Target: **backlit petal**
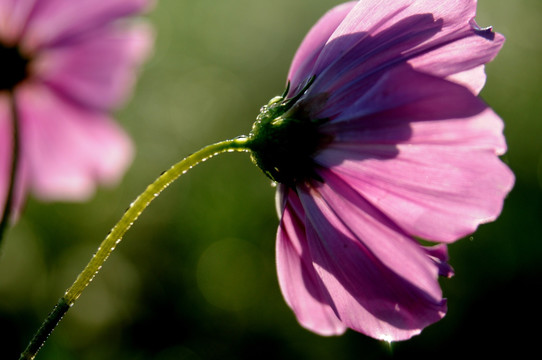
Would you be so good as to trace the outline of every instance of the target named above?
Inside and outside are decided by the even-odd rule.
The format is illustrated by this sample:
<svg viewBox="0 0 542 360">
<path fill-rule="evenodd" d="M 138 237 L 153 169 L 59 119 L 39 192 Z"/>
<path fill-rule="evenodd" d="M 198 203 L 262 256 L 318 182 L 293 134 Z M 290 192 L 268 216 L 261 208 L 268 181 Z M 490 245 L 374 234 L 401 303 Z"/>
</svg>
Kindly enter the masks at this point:
<svg viewBox="0 0 542 360">
<path fill-rule="evenodd" d="M 279 283 L 285 299 L 294 312 L 301 325 L 310 330 L 322 335 L 337 335 L 342 333 L 347 329 L 338 318 L 330 305 L 330 298 L 319 277 L 314 269 L 310 255 L 305 232 L 304 220 L 305 216 L 296 194 L 290 189 L 291 193 L 278 230 L 276 250 L 277 254 L 277 268 Z"/>
<path fill-rule="evenodd" d="M 458 0 L 445 2 L 423 1 L 403 1 L 385 2 L 375 0 L 358 2 L 331 36 L 319 56 L 313 72 L 318 77 L 311 90 L 312 94 L 326 93 L 334 93 L 338 90 L 351 93 L 355 90 L 348 88 L 355 82 L 368 81 L 372 75 L 377 74 L 402 63 L 407 62 L 421 71 L 444 77 L 448 77 L 477 67 L 493 59 L 502 46 L 504 39 L 499 33 L 488 37 L 488 32 L 479 30 L 473 23 L 475 12 L 475 1 Z"/>
<path fill-rule="evenodd" d="M 437 280 L 438 268 L 417 243 L 408 237 L 373 207 L 353 191 L 348 184 L 344 183 L 330 173 L 322 173 L 326 183 L 300 191 L 300 197 L 308 218 L 307 229 L 308 243 L 315 268 L 330 295 L 339 317 L 346 326 L 376 338 L 389 341 L 408 339 L 417 334 L 426 326 L 441 319 L 447 310 Z"/>
<path fill-rule="evenodd" d="M 316 157 L 316 161 L 322 166 L 331 168 L 374 205 L 380 209 L 410 234 L 431 240 L 449 242 L 473 232 L 479 224 L 494 220 L 501 211 L 504 198 L 513 185 L 514 178 L 510 170 L 496 157 L 507 149 L 502 132 L 502 121 L 480 100 L 464 87 L 427 75 L 405 70 L 392 72 L 383 78 L 354 105 L 321 129 L 334 137 L 334 141 Z M 414 84 L 407 87 L 400 84 Z"/>
<path fill-rule="evenodd" d="M 298 49 L 294 57 L 289 71 L 288 78 L 291 83 L 291 93 L 295 94 L 300 84 L 306 79 L 311 77 L 314 64 L 323 47 L 333 32 L 351 9 L 353 8 L 356 3 L 354 0 L 337 6 L 327 12 L 313 27 L 305 37 Z"/>
</svg>

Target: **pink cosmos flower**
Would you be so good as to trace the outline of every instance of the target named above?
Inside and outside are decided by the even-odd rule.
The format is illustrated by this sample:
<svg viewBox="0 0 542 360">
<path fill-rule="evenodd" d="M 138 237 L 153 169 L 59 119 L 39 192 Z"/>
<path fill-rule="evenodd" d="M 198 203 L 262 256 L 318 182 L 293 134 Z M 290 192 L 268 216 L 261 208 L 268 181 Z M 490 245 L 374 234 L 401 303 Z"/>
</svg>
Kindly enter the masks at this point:
<svg viewBox="0 0 542 360">
<path fill-rule="evenodd" d="M 9 94 L 13 92 L 19 121 L 20 147 L 16 186 L 18 207 L 27 191 L 31 190 L 37 197 L 47 200 L 81 200 L 91 196 L 97 183 L 111 184 L 117 182 L 131 162 L 133 149 L 129 138 L 108 113 L 122 103 L 130 92 L 135 79 L 135 71 L 149 52 L 152 41 L 150 28 L 142 23 L 127 23 L 124 18 L 142 13 L 148 6 L 150 0 L 0 0 L 0 56 L 2 63 L 0 82 L 0 204 L 4 204 L 10 175 L 13 141 L 12 112 L 9 105 Z"/>
<path fill-rule="evenodd" d="M 280 220 L 276 244 L 278 277 L 282 293 L 303 327 L 323 335 L 342 334 L 348 327 L 375 338 L 390 341 L 408 339 L 444 316 L 447 310 L 437 276 L 452 276 L 452 269 L 447 263 L 447 244 L 475 231 L 479 224 L 495 220 L 501 211 L 504 198 L 513 186 L 514 176 L 499 158 L 506 150 L 502 120 L 477 96 L 485 81 L 484 65 L 495 57 L 504 42 L 503 35 L 478 27 L 474 21 L 476 0 L 399 0 L 393 1 L 363 0 L 337 6 L 322 17 L 304 39 L 294 58 L 288 75 L 289 87 L 283 96 L 275 98 L 263 108 L 249 138 L 253 159 L 270 177 L 278 182 L 277 203 Z M 431 247 L 420 246 L 418 237 L 438 244 Z"/>
</svg>

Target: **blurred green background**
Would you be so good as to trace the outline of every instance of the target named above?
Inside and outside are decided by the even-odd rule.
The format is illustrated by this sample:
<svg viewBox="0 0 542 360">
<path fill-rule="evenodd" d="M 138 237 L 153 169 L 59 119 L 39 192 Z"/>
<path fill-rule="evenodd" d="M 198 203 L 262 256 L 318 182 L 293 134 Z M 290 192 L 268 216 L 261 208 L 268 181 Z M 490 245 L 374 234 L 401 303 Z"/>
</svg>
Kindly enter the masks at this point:
<svg viewBox="0 0 542 360">
<path fill-rule="evenodd" d="M 508 39 L 497 60 L 487 66 L 488 80 L 482 96 L 505 120 L 509 151 L 505 157 L 518 179 L 498 221 L 482 226 L 474 235 L 450 246 L 451 262 L 457 272 L 454 278 L 441 281 L 449 306 L 448 316 L 409 341 L 387 345 L 351 331 L 340 337 L 320 337 L 302 329 L 281 297 L 275 273 L 274 240 L 278 221 L 274 209 L 274 189 L 244 153 L 227 154 L 200 165 L 163 193 L 146 211 L 43 348 L 37 359 L 245 359 L 262 357 L 288 359 L 365 359 L 506 354 L 536 349 L 541 317 L 536 292 L 541 284 L 542 234 L 542 90 L 542 2 L 538 0 L 479 0 L 477 22 L 483 26 L 492 25 Z M 0 253 L 0 359 L 15 359 L 48 312 L 71 283 L 129 203 L 165 169 L 188 154 L 212 142 L 247 134 L 260 106 L 282 91 L 291 58 L 307 30 L 326 10 L 340 2 L 330 0 L 160 0 L 148 17 L 157 31 L 155 56 L 145 65 L 132 100 L 116 116 L 137 144 L 137 158 L 119 186 L 100 190 L 90 202 L 78 204 L 42 203 L 30 199 L 20 222 L 10 230 Z"/>
</svg>

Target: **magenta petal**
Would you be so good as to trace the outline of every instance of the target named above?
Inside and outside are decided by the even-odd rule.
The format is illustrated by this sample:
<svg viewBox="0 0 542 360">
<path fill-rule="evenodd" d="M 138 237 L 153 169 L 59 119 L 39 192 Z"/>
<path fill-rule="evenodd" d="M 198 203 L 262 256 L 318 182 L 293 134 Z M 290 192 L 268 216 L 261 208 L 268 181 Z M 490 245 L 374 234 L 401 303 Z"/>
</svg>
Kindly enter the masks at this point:
<svg viewBox="0 0 542 360">
<path fill-rule="evenodd" d="M 450 278 L 454 275 L 454 271 L 452 267 L 448 263 L 449 258 L 448 253 L 447 245 L 443 244 L 439 244 L 434 246 L 424 247 L 424 249 L 428 255 L 435 263 L 438 267 L 439 271 L 439 276 Z"/>
<path fill-rule="evenodd" d="M 399 1 L 389 2 L 384 7 L 380 1 L 359 1 L 332 35 L 318 58 L 314 72 L 317 78 L 311 90 L 313 94 L 332 93 L 339 98 L 337 91 L 344 93 L 356 93 L 363 92 L 362 88 L 351 88 L 371 81 L 370 77 L 386 71 L 399 64 L 407 62 L 420 71 L 443 77 L 448 77 L 477 67 L 493 59 L 501 47 L 504 38 L 499 34 L 494 34 L 490 37 L 476 28 L 472 22 L 475 12 L 475 1 L 458 0 L 445 2 L 423 1 Z M 478 80 L 470 88 L 480 87 Z"/>
<path fill-rule="evenodd" d="M 276 246 L 278 279 L 284 297 L 287 303 L 293 310 L 300 324 L 304 327 L 321 335 L 336 335 L 341 334 L 347 329 L 337 317 L 330 305 L 329 295 L 320 280 L 313 267 L 308 246 L 303 222 L 304 214 L 296 194 L 289 190 L 291 193 L 279 227 Z"/>
<path fill-rule="evenodd" d="M 484 86 L 486 81 L 485 65 L 481 65 L 472 69 L 453 74 L 445 78 L 449 80 L 466 87 L 474 93 L 472 94 L 478 95 Z"/>
<path fill-rule="evenodd" d="M 152 1 L 148 0 L 43 0 L 36 2 L 23 39 L 25 48 L 34 50 L 39 48 L 65 45 L 72 42 L 78 38 L 87 36 L 92 32 L 118 19 L 144 11 Z"/>
<path fill-rule="evenodd" d="M 131 142 L 124 132 L 107 115 L 87 111 L 58 98 L 45 87 L 37 85 L 27 85 L 19 91 L 22 117 L 21 129 L 24 146 L 22 157 L 28 167 L 30 181 L 35 194 L 42 199 L 51 200 L 78 200 L 85 199 L 93 193 L 97 182 L 108 184 L 116 183 L 131 162 L 133 151 Z"/>
<path fill-rule="evenodd" d="M 448 126 L 444 125 L 442 145 L 429 138 L 426 144 L 421 144 L 421 138 L 404 145 L 374 145 L 353 147 L 349 145 L 337 145 L 329 148 L 318 157 L 321 164 L 337 164 L 340 159 L 344 159 L 332 169 L 356 188 L 361 194 L 409 233 L 429 240 L 450 242 L 473 232 L 479 224 L 494 220 L 501 211 L 504 199 L 514 183 L 514 177 L 510 170 L 499 160 L 494 151 L 469 147 L 468 141 L 465 147 L 459 139 L 455 145 L 446 139 Z M 436 134 L 438 126 L 434 124 L 426 124 L 432 128 L 429 134 Z M 424 123 L 419 123 L 419 127 L 423 128 Z"/>
<path fill-rule="evenodd" d="M 116 106 L 126 98 L 135 81 L 136 70 L 149 52 L 152 39 L 151 30 L 143 24 L 126 29 L 118 27 L 112 27 L 96 33 L 79 43 L 69 46 L 44 51 L 36 66 L 36 76 L 66 97 L 72 98 L 78 103 L 92 108 L 107 109 Z"/>
<path fill-rule="evenodd" d="M 450 242 L 473 232 L 479 224 L 494 220 L 501 211 L 504 199 L 514 183 L 514 177 L 510 170 L 496 157 L 506 150 L 500 118 L 466 88 L 428 75 L 397 68 L 384 76 L 360 99 L 335 119 L 321 127 L 324 132 L 334 137 L 334 141 L 316 157 L 316 162 L 322 166 L 331 168 L 369 201 L 410 234 L 430 240 Z"/>
<path fill-rule="evenodd" d="M 334 167 L 333 171 L 339 174 L 362 194 L 408 233 L 422 238 L 435 241 L 452 242 L 475 231 L 479 224 L 495 220 L 501 211 L 504 198 L 511 189 L 514 182 L 514 177 L 510 170 L 491 151 L 448 146 L 429 145 L 425 146 L 407 145 L 399 145 L 395 149 L 391 148 L 389 153 L 392 157 L 382 162 L 382 149 L 377 148 L 360 150 L 328 150 L 326 156 L 330 159 L 347 158 L 341 165 Z M 393 151 L 399 151 L 394 156 Z"/>
<path fill-rule="evenodd" d="M 500 156 L 507 150 L 503 132 L 503 122 L 485 103 L 462 86 L 439 78 L 414 71 L 405 65 L 395 68 L 385 74 L 363 94 L 357 97 L 350 96 L 331 103 L 324 111 L 317 113 L 318 118 L 334 118 L 322 127 L 322 131 L 334 137 L 334 142 L 340 143 L 364 145 L 373 144 L 394 144 L 398 143 L 448 145 L 490 149 Z"/>
<path fill-rule="evenodd" d="M 437 2 L 429 0 L 402 0 L 383 2 L 379 0 L 365 0 L 358 2 L 330 38 L 329 45 L 323 50 L 316 67 L 321 70 L 326 68 L 332 63 L 337 62 L 337 54 L 346 55 L 366 37 L 352 38 L 352 41 L 348 40 L 334 41 L 355 34 L 363 34 L 372 37 L 400 24 L 410 24 L 411 28 L 404 28 L 403 33 L 396 33 L 390 32 L 387 36 L 382 38 L 379 48 L 385 50 L 398 46 L 402 47 L 402 43 L 406 42 L 415 45 L 412 38 L 430 29 L 441 30 L 429 40 L 433 45 L 449 35 L 463 28 L 475 15 L 476 2 L 472 0 L 452 0 L 444 2 Z M 400 41 L 391 41 L 392 37 Z M 408 21 L 409 17 L 416 21 Z"/>
<path fill-rule="evenodd" d="M 288 188 L 282 184 L 279 183 L 275 186 L 277 186 L 277 190 L 275 196 L 275 208 L 277 212 L 278 218 L 281 219 L 285 209 L 287 202 Z"/>
<path fill-rule="evenodd" d="M 495 33 L 493 39 L 488 39 L 476 34 L 456 40 L 413 58 L 408 62 L 417 70 L 442 77 L 449 77 L 454 80 L 453 75 L 479 67 L 493 60 L 504 44 L 504 38 L 501 34 Z M 477 69 L 477 75 L 473 78 L 471 73 L 468 74 L 468 84 L 470 88 L 477 88 L 481 89 L 483 82 L 480 87 L 480 69 Z M 463 76 L 458 75 L 458 79 L 467 79 L 464 73 Z"/>
<path fill-rule="evenodd" d="M 299 86 L 305 79 L 310 78 L 314 64 L 323 47 L 330 36 L 347 14 L 354 6 L 357 2 L 351 1 L 337 6 L 327 12 L 312 28 L 305 37 L 298 49 L 294 57 L 289 71 L 288 78 L 291 83 L 291 92 L 294 93 Z"/>
<path fill-rule="evenodd" d="M 359 94 L 364 92 L 364 86 L 370 86 L 373 78 L 377 78 L 397 65 L 403 64 L 409 59 L 405 54 L 430 39 L 441 31 L 443 25 L 434 19 L 432 14 L 417 14 L 405 18 L 374 34 L 368 31 L 347 33 L 330 41 L 323 50 L 316 66 L 316 79 L 310 91 L 316 94 L 323 93 L 330 93 L 339 98 L 346 94 Z M 326 57 L 324 53 L 327 49 L 336 52 L 335 57 Z M 348 23 L 346 19 L 340 26 Z"/>
<path fill-rule="evenodd" d="M 326 181 L 316 187 L 298 191 L 307 216 L 307 232 L 309 248 L 315 268 L 330 295 L 339 318 L 346 326 L 378 339 L 393 341 L 407 339 L 417 334 L 425 327 L 441 319 L 447 310 L 437 280 L 438 268 L 417 243 L 403 234 L 398 228 L 358 195 L 347 185 L 326 171 L 322 174 Z"/>
</svg>

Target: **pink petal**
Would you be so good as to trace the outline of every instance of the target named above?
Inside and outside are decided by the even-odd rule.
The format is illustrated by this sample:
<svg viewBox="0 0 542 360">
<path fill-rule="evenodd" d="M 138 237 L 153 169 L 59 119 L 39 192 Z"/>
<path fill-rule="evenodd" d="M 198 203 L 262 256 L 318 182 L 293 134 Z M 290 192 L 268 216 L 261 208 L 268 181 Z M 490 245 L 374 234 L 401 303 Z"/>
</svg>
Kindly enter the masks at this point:
<svg viewBox="0 0 542 360">
<path fill-rule="evenodd" d="M 315 115 L 319 118 L 334 118 L 322 126 L 321 131 L 333 136 L 338 143 L 381 144 L 410 143 L 460 145 L 494 150 L 496 154 L 501 155 L 507 150 L 503 132 L 503 122 L 486 104 L 463 87 L 436 77 L 414 71 L 403 64 L 386 73 L 374 83 L 360 96 L 343 99 L 330 98 L 326 110 Z"/>
<path fill-rule="evenodd" d="M 446 78 L 451 81 L 452 81 L 468 88 L 476 95 L 478 95 L 484 86 L 486 81 L 485 66 L 481 65 L 472 69 L 457 73 L 451 75 Z"/>
<path fill-rule="evenodd" d="M 378 34 L 388 32 L 387 36 L 382 40 L 400 39 L 410 42 L 412 36 L 422 31 L 439 30 L 438 34 L 431 38 L 432 42 L 448 35 L 464 27 L 475 16 L 476 0 L 454 0 L 443 2 L 437 2 L 430 0 L 405 0 L 389 1 L 384 3 L 380 0 L 365 0 L 358 2 L 330 38 L 318 61 L 318 69 L 324 69 L 337 60 L 337 54 L 347 54 L 364 37 L 354 38 L 351 42 L 347 36 L 354 34 L 363 34 L 369 37 L 373 37 Z M 397 24 L 408 24 L 415 25 L 410 29 L 400 26 L 396 29 L 403 29 L 407 32 L 403 34 L 391 32 L 389 29 L 397 26 Z M 391 41 L 385 41 L 380 44 L 397 45 L 402 45 Z M 346 36 L 348 40 L 335 41 Z"/>
<path fill-rule="evenodd" d="M 276 250 L 277 254 L 277 268 L 279 283 L 285 300 L 295 313 L 298 320 L 302 326 L 321 335 L 336 335 L 341 334 L 347 329 L 337 317 L 329 304 L 329 295 L 320 280 L 313 267 L 308 246 L 303 222 L 304 214 L 296 194 L 290 189 L 289 201 L 282 217 L 277 236 Z"/>
<path fill-rule="evenodd" d="M 479 35 L 469 36 L 456 40 L 420 55 L 412 58 L 409 62 L 415 69 L 438 76 L 445 77 L 452 79 L 459 79 L 459 83 L 464 83 L 467 78 L 468 80 L 467 84 L 472 88 L 477 89 L 476 94 L 481 90 L 485 81 L 485 74 L 482 82 L 480 78 L 483 65 L 493 60 L 502 47 L 505 39 L 501 34 L 494 33 L 494 38 L 491 40 Z M 473 73 L 464 74 L 465 70 L 476 69 L 476 76 L 472 77 Z M 464 73 L 458 76 L 454 74 Z"/>
<path fill-rule="evenodd" d="M 279 183 L 275 186 L 277 186 L 275 197 L 275 208 L 277 212 L 278 218 L 281 219 L 285 209 L 287 202 L 288 187 L 282 184 Z"/>
<path fill-rule="evenodd" d="M 20 39 L 27 22 L 29 16 L 34 6 L 34 3 L 38 0 L 4 0 L 0 2 L 0 42 L 13 45 Z"/>
<path fill-rule="evenodd" d="M 433 260 L 438 267 L 439 271 L 439 276 L 450 278 L 454 275 L 454 271 L 452 267 L 447 263 L 449 259 L 447 247 L 444 243 L 428 247 L 423 247 L 429 257 Z"/>
<path fill-rule="evenodd" d="M 130 140 L 125 134 L 108 116 L 78 107 L 57 97 L 43 86 L 26 84 L 20 91 L 20 99 L 22 119 L 23 156 L 28 168 L 31 185 L 36 195 L 44 200 L 80 200 L 88 198 L 93 192 L 97 183 L 112 184 L 118 182 L 131 161 L 133 150 Z"/>
<path fill-rule="evenodd" d="M 439 320 L 445 315 L 446 308 L 437 279 L 439 269 L 423 249 L 412 239 L 406 236 L 391 222 L 344 183 L 330 172 L 323 171 L 324 183 L 311 188 L 303 188 L 299 193 L 308 221 L 306 225 L 310 252 L 316 270 L 329 293 L 339 317 L 346 326 L 376 338 L 389 341 L 408 339 L 430 324 Z"/>
<path fill-rule="evenodd" d="M 510 191 L 514 181 L 512 172 L 495 156 L 494 152 L 483 149 L 477 149 L 449 146 L 428 145 L 424 146 L 405 144 L 389 150 L 399 152 L 387 158 L 382 158 L 383 150 L 375 146 L 357 150 L 348 149 L 328 149 L 325 162 L 344 159 L 340 165 L 334 167 L 333 171 L 359 191 L 367 200 L 377 207 L 409 234 L 435 241 L 452 242 L 475 231 L 479 224 L 493 221 L 500 214 L 506 194 Z"/>
<path fill-rule="evenodd" d="M 59 92 L 63 96 L 70 98 L 81 104 L 98 109 L 108 109 L 114 106 L 118 106 L 127 96 L 134 84 L 137 69 L 149 52 L 152 41 L 152 32 L 149 27 L 142 24 L 128 28 L 111 27 L 95 33 L 83 41 L 73 45 L 44 51 L 38 60 L 35 71 L 37 77 Z"/>
<path fill-rule="evenodd" d="M 512 187 L 514 180 L 513 173 L 496 157 L 506 150 L 501 119 L 468 90 L 455 84 L 431 76 L 409 71 L 401 72 L 397 69 L 381 79 L 369 92 L 342 115 L 321 128 L 334 137 L 334 141 L 316 157 L 316 162 L 325 167 L 329 167 L 374 205 L 410 234 L 431 240 L 450 242 L 473 232 L 479 224 L 494 220 L 502 210 L 503 200 Z M 416 86 L 402 86 L 411 83 Z"/>
<path fill-rule="evenodd" d="M 503 37 L 496 33 L 493 40 L 489 39 L 486 33 L 473 27 L 472 19 L 475 12 L 475 1 L 458 0 L 445 2 L 425 1 L 400 1 L 388 2 L 384 6 L 379 0 L 359 1 L 332 35 L 319 56 L 313 72 L 317 78 L 310 91 L 315 94 L 324 93 L 336 93 L 339 89 L 344 93 L 352 93 L 359 89 L 350 88 L 366 81 L 369 77 L 406 61 L 419 70 L 443 77 L 447 77 L 479 66 L 491 60 L 497 53 L 502 45 Z"/>
<path fill-rule="evenodd" d="M 40 48 L 65 45 L 73 42 L 80 37 L 85 37 L 90 33 L 118 19 L 144 11 L 150 4 L 151 0 L 41 0 L 35 5 L 23 39 L 25 48 L 34 50 Z"/>
<path fill-rule="evenodd" d="M 289 71 L 288 78 L 291 83 L 291 94 L 295 94 L 299 86 L 303 81 L 311 76 L 311 71 L 317 58 L 326 42 L 330 36 L 347 14 L 354 6 L 357 2 L 351 1 L 337 6 L 328 11 L 312 28 L 305 37 L 298 49 L 294 57 Z"/>
</svg>

